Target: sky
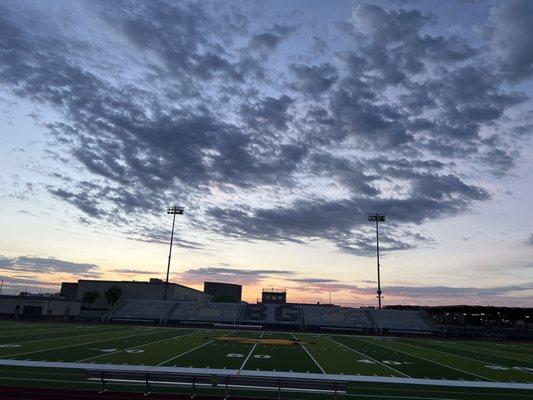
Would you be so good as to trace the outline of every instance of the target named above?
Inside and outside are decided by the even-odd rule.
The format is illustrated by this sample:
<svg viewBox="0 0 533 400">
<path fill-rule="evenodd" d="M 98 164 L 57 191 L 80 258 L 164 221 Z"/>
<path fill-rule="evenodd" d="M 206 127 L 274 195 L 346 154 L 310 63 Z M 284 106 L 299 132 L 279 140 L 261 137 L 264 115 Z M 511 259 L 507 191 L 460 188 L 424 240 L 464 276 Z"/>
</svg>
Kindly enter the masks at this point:
<svg viewBox="0 0 533 400">
<path fill-rule="evenodd" d="M 313 0 L 225 1 L 39 1 L 7 0 L 0 2 L 0 275 L 3 293 L 59 291 L 60 282 L 87 279 L 145 280 L 165 276 L 172 217 L 166 214 L 167 206 L 182 206 L 186 212 L 177 218 L 170 280 L 201 289 L 205 280 L 244 284 L 244 300 L 255 301 L 266 287 L 287 289 L 289 301 L 328 302 L 345 305 L 375 305 L 376 280 L 375 231 L 366 214 L 377 212 L 388 215 L 380 227 L 383 304 L 465 304 L 525 306 L 533 305 L 533 152 L 533 2 L 526 0 L 486 1 L 371 1 Z"/>
</svg>

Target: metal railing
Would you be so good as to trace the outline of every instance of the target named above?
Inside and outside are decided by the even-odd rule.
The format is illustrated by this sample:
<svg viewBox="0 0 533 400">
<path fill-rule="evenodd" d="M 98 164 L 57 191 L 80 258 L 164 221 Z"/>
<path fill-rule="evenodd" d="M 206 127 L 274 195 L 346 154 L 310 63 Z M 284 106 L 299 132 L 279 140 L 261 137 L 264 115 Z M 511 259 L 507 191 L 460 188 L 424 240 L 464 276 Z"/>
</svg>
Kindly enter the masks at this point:
<svg viewBox="0 0 533 400">
<path fill-rule="evenodd" d="M 151 385 L 159 385 L 163 386 L 178 385 L 189 387 L 194 391 L 200 387 L 220 388 L 224 390 L 224 399 L 229 398 L 230 389 L 239 389 L 276 390 L 278 394 L 278 399 L 282 399 L 282 391 L 301 391 L 323 393 L 329 393 L 337 400 L 337 393 L 346 393 L 347 381 L 295 378 L 268 376 L 247 376 L 206 373 L 161 372 L 93 369 L 86 369 L 86 379 L 102 382 L 102 391 L 106 391 L 108 383 L 125 383 L 144 384 L 146 393 L 150 393 Z"/>
</svg>

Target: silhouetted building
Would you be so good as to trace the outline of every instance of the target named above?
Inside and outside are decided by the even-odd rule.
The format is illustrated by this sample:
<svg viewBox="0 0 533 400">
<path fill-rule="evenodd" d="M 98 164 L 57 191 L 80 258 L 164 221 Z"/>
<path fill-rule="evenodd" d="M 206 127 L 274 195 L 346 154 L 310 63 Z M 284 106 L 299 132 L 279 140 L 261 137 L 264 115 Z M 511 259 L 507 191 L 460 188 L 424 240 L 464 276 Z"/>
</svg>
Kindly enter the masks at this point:
<svg viewBox="0 0 533 400">
<path fill-rule="evenodd" d="M 112 286 L 118 286 L 121 290 L 121 295 L 118 301 L 117 306 L 126 300 L 133 299 L 162 300 L 165 288 L 165 282 L 160 279 L 152 278 L 149 282 L 143 281 L 123 281 L 101 280 L 80 280 L 76 283 L 63 282 L 61 287 L 60 296 L 70 299 L 76 299 L 81 300 L 86 292 L 91 291 L 97 291 L 98 295 L 93 304 L 89 305 L 91 309 L 105 309 L 108 307 L 105 296 L 105 292 Z M 167 297 L 168 300 L 192 301 L 204 301 L 209 300 L 210 296 L 198 290 L 174 283 L 169 283 Z M 82 305 L 87 306 L 87 304 Z"/>
<path fill-rule="evenodd" d="M 0 318 L 12 318 L 16 319 L 21 318 L 39 319 L 43 318 L 50 319 L 71 319 L 79 315 L 80 309 L 80 301 L 73 299 L 67 299 L 56 296 L 52 296 L 48 295 L 44 296 L 27 293 L 16 296 L 12 295 L 0 295 Z"/>
<path fill-rule="evenodd" d="M 242 294 L 242 287 L 241 285 L 225 283 L 215 282 L 204 282 L 204 293 L 205 293 L 211 296 L 213 301 L 241 302 Z"/>
</svg>

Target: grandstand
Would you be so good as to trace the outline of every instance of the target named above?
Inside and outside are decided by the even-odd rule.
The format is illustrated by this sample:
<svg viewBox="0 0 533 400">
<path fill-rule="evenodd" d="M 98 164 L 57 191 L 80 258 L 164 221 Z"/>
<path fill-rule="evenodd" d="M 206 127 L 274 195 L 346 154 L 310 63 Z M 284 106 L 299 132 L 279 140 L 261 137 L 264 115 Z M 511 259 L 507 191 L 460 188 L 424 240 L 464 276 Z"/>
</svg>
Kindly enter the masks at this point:
<svg viewBox="0 0 533 400">
<path fill-rule="evenodd" d="M 438 330 L 425 315 L 422 311 L 353 308 L 332 305 L 290 304 L 277 304 L 259 303 L 255 304 L 220 302 L 202 302 L 147 300 L 140 300 L 130 299 L 106 318 L 111 321 L 122 322 L 129 321 L 168 324 L 178 324 L 182 323 L 197 324 L 222 324 L 262 326 L 268 328 L 280 328 L 305 330 L 330 329 L 369 332 L 433 332 Z"/>
</svg>

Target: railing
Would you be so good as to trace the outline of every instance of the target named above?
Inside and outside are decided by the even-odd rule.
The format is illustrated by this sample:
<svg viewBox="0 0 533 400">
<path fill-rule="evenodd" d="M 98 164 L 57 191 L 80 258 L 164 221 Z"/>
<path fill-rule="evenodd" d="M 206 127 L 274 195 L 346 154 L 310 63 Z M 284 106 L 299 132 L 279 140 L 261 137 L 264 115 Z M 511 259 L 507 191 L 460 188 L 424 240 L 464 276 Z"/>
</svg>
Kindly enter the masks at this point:
<svg viewBox="0 0 533 400">
<path fill-rule="evenodd" d="M 178 385 L 190 387 L 193 391 L 199 387 L 219 387 L 225 391 L 225 398 L 229 398 L 229 391 L 233 388 L 265 390 L 276 390 L 278 394 L 278 399 L 282 399 L 282 390 L 328 393 L 332 394 L 335 400 L 338 393 L 346 393 L 347 382 L 343 381 L 281 377 L 257 376 L 247 376 L 220 374 L 209 372 L 204 373 L 162 372 L 91 369 L 87 369 L 86 374 L 87 379 L 102 382 L 102 391 L 105 391 L 108 383 L 131 383 L 144 384 L 146 393 L 150 392 L 151 385 Z"/>
</svg>

